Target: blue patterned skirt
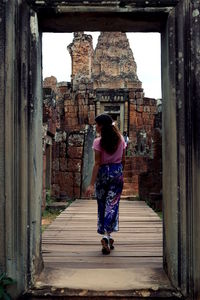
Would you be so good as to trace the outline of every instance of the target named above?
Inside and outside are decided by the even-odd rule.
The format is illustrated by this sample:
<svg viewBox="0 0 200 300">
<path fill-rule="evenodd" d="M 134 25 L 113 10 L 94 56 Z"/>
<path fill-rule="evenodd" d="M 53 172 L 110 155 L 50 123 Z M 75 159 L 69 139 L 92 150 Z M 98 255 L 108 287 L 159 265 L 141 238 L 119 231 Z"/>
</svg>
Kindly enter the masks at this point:
<svg viewBox="0 0 200 300">
<path fill-rule="evenodd" d="M 100 234 L 105 234 L 105 232 L 112 233 L 110 232 L 118 231 L 119 227 L 119 202 L 123 187 L 123 183 L 122 164 L 107 164 L 100 166 L 97 177 L 96 184 L 96 193 L 98 208 L 98 217 L 97 232 Z"/>
</svg>

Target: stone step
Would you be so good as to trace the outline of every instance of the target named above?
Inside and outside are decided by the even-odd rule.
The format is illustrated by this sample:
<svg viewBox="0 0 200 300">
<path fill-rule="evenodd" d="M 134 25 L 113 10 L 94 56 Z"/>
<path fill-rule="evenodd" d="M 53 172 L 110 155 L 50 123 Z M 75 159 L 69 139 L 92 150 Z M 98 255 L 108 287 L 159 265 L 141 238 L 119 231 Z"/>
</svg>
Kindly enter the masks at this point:
<svg viewBox="0 0 200 300">
<path fill-rule="evenodd" d="M 124 171 L 128 171 L 133 169 L 132 165 L 125 165 L 124 170 Z"/>
<path fill-rule="evenodd" d="M 123 172 L 124 178 L 127 177 L 125 178 L 129 178 L 133 176 L 134 174 L 135 176 L 134 171 L 130 170 L 124 170 Z"/>
<path fill-rule="evenodd" d="M 125 165 L 132 165 L 132 161 L 127 161 L 126 160 Z"/>
<path fill-rule="evenodd" d="M 136 197 L 136 193 L 134 189 L 123 189 L 122 195 L 125 196 L 135 195 Z"/>
<path fill-rule="evenodd" d="M 124 191 L 134 191 L 134 189 L 135 191 L 134 186 L 126 186 L 128 187 L 124 187 L 123 190 Z M 135 193 L 134 192 L 134 194 L 135 194 Z"/>
<path fill-rule="evenodd" d="M 132 201 L 137 200 L 138 202 L 138 196 L 133 193 L 132 195 L 127 195 L 127 196 L 122 194 L 120 198 L 122 199 L 120 200 L 127 200 Z"/>
<path fill-rule="evenodd" d="M 132 183 L 133 181 L 132 177 L 124 177 L 124 183 Z"/>
<path fill-rule="evenodd" d="M 133 159 L 133 157 L 127 157 L 126 155 L 125 160 L 127 162 L 131 162 Z"/>
<path fill-rule="evenodd" d="M 155 288 L 142 288 L 140 287 L 132 289 L 122 290 L 117 289 L 112 291 L 104 290 L 100 290 L 102 291 L 96 290 L 78 289 L 49 286 L 38 289 L 34 288 L 25 292 L 23 296 L 20 297 L 20 299 L 29 300 L 40 300 L 44 299 L 49 300 L 55 299 L 56 300 L 60 299 L 65 300 L 103 300 L 101 299 L 108 300 L 118 300 L 116 299 L 127 300 L 129 299 L 142 300 L 142 299 L 149 300 L 155 299 L 160 300 L 179 300 L 184 299 L 182 295 L 175 288 L 162 285 L 157 289 L 152 285 Z M 161 271 L 159 269 L 158 273 Z M 131 281 L 129 278 L 127 280 Z"/>
<path fill-rule="evenodd" d="M 127 189 L 133 189 L 133 183 L 132 182 L 130 183 L 126 183 L 125 181 L 124 186 L 124 190 Z"/>
</svg>

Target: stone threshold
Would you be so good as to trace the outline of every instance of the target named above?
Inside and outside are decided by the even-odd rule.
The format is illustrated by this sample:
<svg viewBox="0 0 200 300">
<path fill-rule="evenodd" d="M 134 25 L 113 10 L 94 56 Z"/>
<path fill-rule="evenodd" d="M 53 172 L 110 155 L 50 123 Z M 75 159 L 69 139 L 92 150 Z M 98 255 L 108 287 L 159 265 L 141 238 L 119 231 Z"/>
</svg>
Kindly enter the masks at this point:
<svg viewBox="0 0 200 300">
<path fill-rule="evenodd" d="M 156 290 L 150 289 L 143 289 L 123 290 L 119 291 L 117 290 L 103 291 L 99 291 L 80 289 L 57 288 L 53 286 L 45 286 L 38 289 L 34 288 L 27 291 L 20 299 L 28 299 L 32 300 L 39 299 L 74 299 L 96 299 L 94 300 L 107 299 L 111 300 L 120 299 L 124 300 L 129 299 L 139 300 L 144 299 L 150 300 L 157 299 L 157 300 L 162 299 L 166 299 L 170 300 L 174 299 L 184 299 L 179 291 L 177 291 L 174 289 L 164 289 L 164 288 Z"/>
<path fill-rule="evenodd" d="M 113 269 L 71 269 L 67 268 L 60 270 L 57 268 L 48 268 L 42 272 L 35 285 L 35 286 L 24 294 L 22 299 L 61 299 L 107 299 L 111 300 L 118 299 L 149 299 L 183 299 L 182 294 L 173 287 L 162 269 L 141 268 L 119 269 L 111 270 Z"/>
</svg>

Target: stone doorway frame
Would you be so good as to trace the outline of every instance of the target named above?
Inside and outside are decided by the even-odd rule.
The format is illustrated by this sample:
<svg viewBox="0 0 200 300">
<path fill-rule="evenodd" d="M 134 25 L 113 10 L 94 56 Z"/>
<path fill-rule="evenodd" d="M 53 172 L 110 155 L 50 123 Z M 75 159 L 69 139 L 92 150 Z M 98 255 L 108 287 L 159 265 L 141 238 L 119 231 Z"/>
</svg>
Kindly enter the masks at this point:
<svg viewBox="0 0 200 300">
<path fill-rule="evenodd" d="M 12 278 L 19 278 L 16 291 L 17 295 L 24 290 L 34 282 L 34 277 L 42 268 L 40 223 L 41 219 L 42 177 L 42 139 L 41 132 L 42 124 L 41 31 L 59 32 L 86 31 L 120 31 L 123 27 L 123 31 L 161 32 L 162 38 L 162 76 L 163 106 L 163 185 L 164 219 L 164 268 L 174 286 L 180 289 L 183 295 L 198 297 L 200 293 L 200 258 L 199 253 L 200 241 L 198 225 L 198 220 L 200 213 L 200 205 L 198 197 L 200 193 L 200 157 L 200 104 L 198 100 L 200 96 L 200 87 L 198 79 L 200 75 L 198 64 L 200 60 L 198 47 L 200 43 L 199 30 L 199 1 L 187 0 L 127 0 L 102 2 L 94 0 L 84 1 L 70 1 L 64 6 L 59 3 L 64 1 L 51 1 L 20 0 L 16 1 L 4 1 L 0 6 L 0 18 L 1 22 L 0 35 L 2 42 L 0 48 L 0 82 L 0 90 L 2 94 L 0 98 L 0 122 L 3 134 L 3 140 L 0 146 L 0 181 L 2 209 L 0 211 L 0 265 Z"/>
</svg>

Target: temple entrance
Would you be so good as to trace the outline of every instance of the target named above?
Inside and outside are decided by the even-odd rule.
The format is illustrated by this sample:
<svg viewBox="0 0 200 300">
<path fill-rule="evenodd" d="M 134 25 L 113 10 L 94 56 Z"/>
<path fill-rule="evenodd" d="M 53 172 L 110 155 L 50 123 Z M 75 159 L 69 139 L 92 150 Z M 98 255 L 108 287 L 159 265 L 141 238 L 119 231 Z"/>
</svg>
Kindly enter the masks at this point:
<svg viewBox="0 0 200 300">
<path fill-rule="evenodd" d="M 110 112 L 112 113 L 108 113 L 111 117 L 113 119 L 114 123 L 121 132 L 123 129 L 123 123 L 120 122 L 120 113 L 116 113 Z"/>
<path fill-rule="evenodd" d="M 121 107 L 123 112 L 123 103 L 121 106 L 116 103 L 114 103 L 110 105 L 111 106 L 107 105 L 103 106 L 103 109 L 101 111 L 110 115 L 114 122 L 114 123 L 121 132 L 123 132 L 124 124 L 124 117 L 122 112 L 121 114 Z"/>
<path fill-rule="evenodd" d="M 158 144 L 161 148 L 161 138 L 154 141 L 154 154 L 152 150 L 152 141 L 156 131 L 161 128 L 161 109 L 158 113 L 156 99 L 144 97 L 143 82 L 137 77 L 137 62 L 129 45 L 130 41 L 126 33 L 118 32 L 100 32 L 97 43 L 93 49 L 92 35 L 83 31 L 74 33 L 68 47 L 72 61 L 71 82 L 58 82 L 55 76 L 43 78 L 43 127 L 47 130 L 43 137 L 44 157 L 48 158 L 49 140 L 50 134 L 52 138 L 52 174 L 51 195 L 55 205 L 67 205 L 70 201 L 74 200 L 42 234 L 42 252 L 44 264 L 44 268 L 32 292 L 38 296 L 47 291 L 54 295 L 50 290 L 55 286 L 62 286 L 66 295 L 72 289 L 92 289 L 84 295 L 89 298 L 92 292 L 97 297 L 97 292 L 102 295 L 106 295 L 108 288 L 115 296 L 121 288 L 123 297 L 129 296 L 128 285 L 135 295 L 140 292 L 141 285 L 146 292 L 156 284 L 160 287 L 168 286 L 169 294 L 175 292 L 163 270 L 163 229 L 162 220 L 145 202 L 154 193 L 157 197 L 157 202 L 162 205 L 161 150 L 156 157 Z M 95 117 L 102 113 L 107 113 L 112 117 L 114 125 L 122 132 L 126 130 L 132 144 L 127 151 L 125 167 L 123 171 L 124 179 L 124 188 L 120 204 L 120 232 L 112 235 L 115 240 L 115 250 L 110 253 L 109 258 L 102 255 L 100 241 L 102 237 L 96 233 L 97 216 L 95 199 L 84 199 L 84 189 L 90 181 L 93 164 L 92 143 L 95 137 Z M 82 272 L 87 272 L 86 281 L 82 276 Z M 120 284 L 122 274 L 127 279 Z M 151 297 L 157 296 L 157 292 L 151 292 Z M 98 283 L 94 280 L 98 273 L 99 279 Z M 58 288 L 56 293 L 61 293 Z"/>
</svg>

